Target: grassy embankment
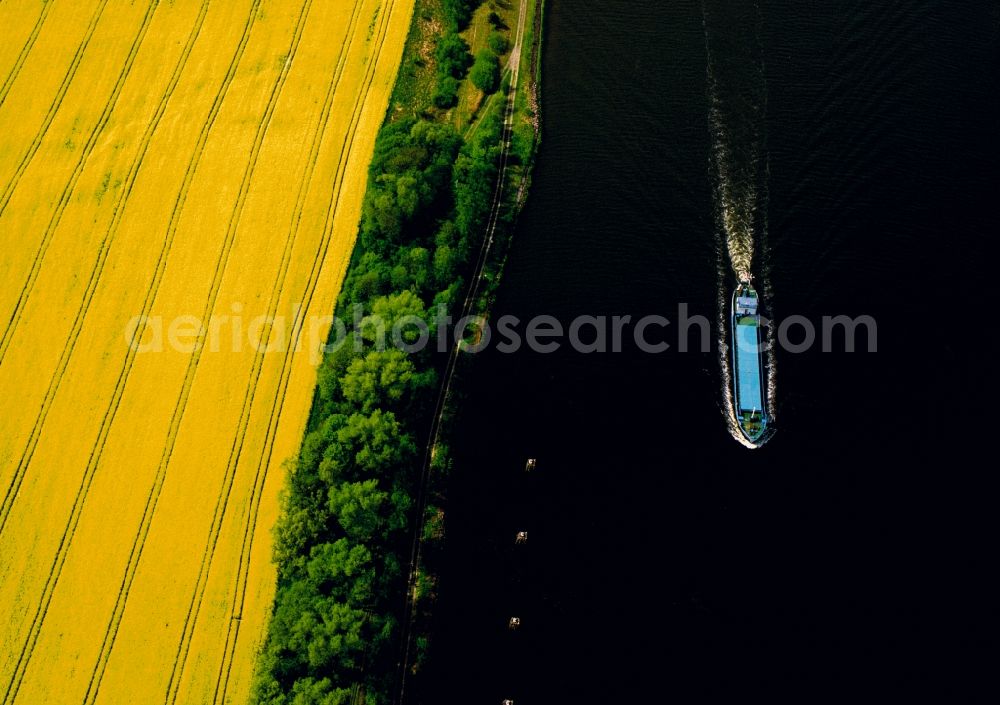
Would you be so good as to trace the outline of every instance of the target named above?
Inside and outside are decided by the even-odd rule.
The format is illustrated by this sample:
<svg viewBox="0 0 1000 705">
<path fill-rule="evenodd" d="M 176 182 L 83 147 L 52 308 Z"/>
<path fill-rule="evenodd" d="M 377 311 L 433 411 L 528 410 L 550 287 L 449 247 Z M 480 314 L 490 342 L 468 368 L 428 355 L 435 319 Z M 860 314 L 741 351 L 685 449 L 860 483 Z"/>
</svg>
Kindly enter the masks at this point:
<svg viewBox="0 0 1000 705">
<path fill-rule="evenodd" d="M 275 537 L 278 586 L 273 618 L 258 668 L 253 697 L 258 703 L 386 703 L 395 691 L 403 623 L 412 625 L 410 611 L 403 609 L 415 530 L 431 553 L 442 537 L 442 490 L 449 465 L 445 443 L 437 444 L 429 477 L 422 471 L 423 452 L 448 355 L 428 349 L 410 355 L 394 348 L 379 349 L 375 326 L 362 325 L 363 336 L 326 354 L 322 363 L 307 433 L 298 456 L 290 462 L 288 485 Z M 530 21 L 524 45 L 520 87 L 506 156 L 503 122 L 509 80 L 500 74 L 515 40 L 519 3 L 480 3 L 475 0 L 418 0 L 388 115 L 376 142 L 357 244 L 337 306 L 340 318 L 378 315 L 389 328 L 408 315 L 432 320 L 432 311 L 443 305 L 456 316 L 466 300 L 491 214 L 500 166 L 506 162 L 505 199 L 496 231 L 498 253 L 521 200 L 537 140 L 536 93 L 537 53 L 532 48 L 537 25 Z M 426 657 L 428 614 L 434 591 L 431 572 L 422 567 L 412 592 L 417 648 L 409 663 L 415 671 Z M 474 309 L 482 312 L 498 276 L 503 256 L 489 258 Z M 409 327 L 404 340 L 414 342 L 417 331 Z M 480 47 L 474 59 L 469 46 Z"/>
</svg>

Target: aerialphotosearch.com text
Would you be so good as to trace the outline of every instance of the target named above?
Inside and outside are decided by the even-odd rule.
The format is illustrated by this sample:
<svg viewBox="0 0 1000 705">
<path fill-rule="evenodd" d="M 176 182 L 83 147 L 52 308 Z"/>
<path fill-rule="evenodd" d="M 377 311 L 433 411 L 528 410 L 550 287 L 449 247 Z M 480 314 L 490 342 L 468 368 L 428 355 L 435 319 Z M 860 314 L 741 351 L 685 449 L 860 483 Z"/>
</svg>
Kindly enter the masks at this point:
<svg viewBox="0 0 1000 705">
<path fill-rule="evenodd" d="M 411 354 L 432 348 L 445 354 L 457 345 L 461 351 L 473 354 L 492 348 L 502 353 L 515 353 L 525 349 L 544 355 L 567 349 L 583 354 L 618 353 L 628 349 L 654 354 L 669 352 L 709 352 L 713 346 L 713 326 L 706 316 L 690 313 L 688 304 L 679 304 L 675 315 L 581 315 L 566 321 L 550 315 L 538 315 L 525 320 L 512 315 L 503 315 L 494 320 L 481 316 L 466 316 L 456 321 L 441 304 L 428 316 L 403 307 L 366 313 L 362 306 L 354 306 L 346 322 L 344 317 L 304 315 L 300 306 L 294 306 L 290 316 L 245 315 L 241 304 L 233 304 L 227 314 L 213 314 L 206 322 L 192 315 L 132 317 L 125 329 L 125 342 L 138 353 L 175 352 L 185 354 L 208 352 L 309 353 L 317 363 L 324 352 L 331 352 L 350 344 L 356 352 L 393 347 Z M 762 318 L 761 349 L 774 345 L 793 355 L 817 348 L 824 352 L 877 352 L 877 322 L 870 316 L 824 316 L 818 321 L 795 314 L 773 322 Z"/>
</svg>

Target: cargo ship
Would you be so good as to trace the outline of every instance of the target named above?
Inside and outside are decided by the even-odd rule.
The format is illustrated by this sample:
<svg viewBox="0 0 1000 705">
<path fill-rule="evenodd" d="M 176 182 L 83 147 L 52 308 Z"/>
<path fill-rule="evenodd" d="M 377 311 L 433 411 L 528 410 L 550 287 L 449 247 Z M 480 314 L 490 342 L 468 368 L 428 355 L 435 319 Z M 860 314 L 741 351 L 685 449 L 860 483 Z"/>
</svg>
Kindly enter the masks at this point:
<svg viewBox="0 0 1000 705">
<path fill-rule="evenodd" d="M 732 372 L 734 399 L 734 413 L 741 432 L 749 442 L 756 444 L 761 441 L 769 421 L 766 410 L 766 390 L 762 343 L 761 321 L 759 310 L 759 297 L 749 280 L 741 280 L 733 293 L 731 329 Z"/>
</svg>

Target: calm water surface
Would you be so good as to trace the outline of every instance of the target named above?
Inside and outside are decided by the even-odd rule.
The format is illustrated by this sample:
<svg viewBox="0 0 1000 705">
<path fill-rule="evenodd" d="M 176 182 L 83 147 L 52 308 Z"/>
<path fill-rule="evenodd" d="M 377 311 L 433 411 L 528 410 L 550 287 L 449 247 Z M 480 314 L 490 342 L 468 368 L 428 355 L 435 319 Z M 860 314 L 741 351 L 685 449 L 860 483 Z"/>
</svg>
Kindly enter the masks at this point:
<svg viewBox="0 0 1000 705">
<path fill-rule="evenodd" d="M 719 291 L 729 292 L 734 268 L 720 220 L 719 140 L 730 147 L 738 177 L 726 192 L 747 217 L 754 267 L 776 316 L 871 315 L 879 322 L 877 354 L 777 353 L 774 402 L 777 435 L 756 452 L 738 445 L 727 431 L 720 353 L 484 354 L 477 359 L 460 429 L 433 669 L 418 699 L 430 703 L 607 703 L 711 691 L 731 677 L 733 663 L 752 663 L 761 678 L 799 673 L 798 663 L 852 677 L 859 659 L 887 664 L 904 653 L 995 646 L 995 471 L 990 467 L 997 351 L 992 339 L 996 259 L 998 11 L 993 3 L 879 2 L 639 2 L 616 0 L 549 0 L 544 67 L 544 142 L 529 203 L 521 218 L 494 315 L 675 315 L 680 302 L 717 323 Z M 713 103 L 709 57 L 723 96 Z M 535 475 L 520 472 L 529 455 L 540 460 Z M 514 533 L 529 530 L 529 545 L 515 549 Z M 524 628 L 512 635 L 505 622 L 520 615 Z"/>
</svg>

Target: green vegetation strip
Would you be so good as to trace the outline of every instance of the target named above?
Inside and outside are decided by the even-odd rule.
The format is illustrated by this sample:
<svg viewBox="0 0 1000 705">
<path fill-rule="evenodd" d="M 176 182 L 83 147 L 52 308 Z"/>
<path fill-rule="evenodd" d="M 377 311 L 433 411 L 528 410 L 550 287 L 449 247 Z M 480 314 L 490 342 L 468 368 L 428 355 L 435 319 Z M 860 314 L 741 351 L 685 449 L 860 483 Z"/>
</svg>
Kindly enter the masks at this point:
<svg viewBox="0 0 1000 705">
<path fill-rule="evenodd" d="M 427 437 L 446 354 L 428 349 L 411 354 L 378 345 L 375 327 L 362 325 L 362 335 L 328 353 L 321 364 L 307 433 L 297 457 L 289 461 L 287 485 L 275 537 L 278 589 L 268 635 L 257 665 L 252 701 L 264 705 L 337 705 L 362 702 L 371 705 L 390 703 L 396 678 L 402 610 L 413 530 L 427 538 L 440 535 L 441 510 L 430 505 L 422 517 L 413 517 L 420 478 L 422 440 Z M 441 304 L 453 313 L 462 302 L 491 209 L 503 147 L 502 110 L 487 109 L 483 97 L 501 87 L 501 56 L 511 48 L 510 5 L 477 8 L 479 0 L 418 0 L 387 120 L 376 141 L 356 249 L 337 306 L 338 317 L 379 316 L 388 330 L 407 315 L 431 321 L 431 340 L 437 340 L 433 313 Z M 536 142 L 534 112 L 526 112 L 514 124 L 510 160 L 519 166 L 529 165 Z M 461 33 L 477 12 L 492 26 L 474 60 Z M 422 573 L 417 580 L 417 597 L 431 591 L 432 579 Z M 459 96 L 479 92 L 462 110 L 457 109 Z M 443 467 L 445 450 L 438 449 L 434 466 Z M 461 137 L 474 120 L 476 129 Z M 524 180 L 526 168 L 512 177 Z"/>
</svg>

